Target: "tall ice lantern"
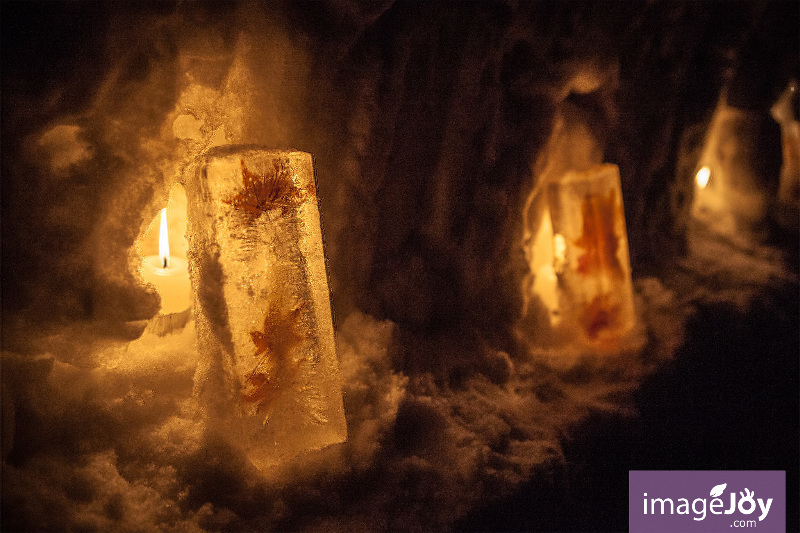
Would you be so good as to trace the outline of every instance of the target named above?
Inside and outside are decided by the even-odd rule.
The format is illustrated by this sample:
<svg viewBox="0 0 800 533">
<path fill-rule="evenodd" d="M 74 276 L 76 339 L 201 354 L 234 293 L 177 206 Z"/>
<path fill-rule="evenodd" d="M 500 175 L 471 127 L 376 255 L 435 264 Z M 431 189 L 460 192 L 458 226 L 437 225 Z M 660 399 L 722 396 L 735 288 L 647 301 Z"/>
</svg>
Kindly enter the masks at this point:
<svg viewBox="0 0 800 533">
<path fill-rule="evenodd" d="M 629 253 L 618 167 L 612 164 L 600 164 L 581 172 L 568 172 L 562 179 L 548 185 L 548 201 L 554 236 L 554 265 L 561 294 L 561 305 L 566 326 L 574 329 L 581 341 L 601 349 L 614 348 L 620 338 L 629 332 L 635 322 Z"/>
<path fill-rule="evenodd" d="M 346 431 L 311 154 L 232 145 L 213 148 L 190 176 L 187 185 L 190 246 L 190 272 L 195 292 L 198 344 L 204 362 L 196 377 L 196 392 L 207 413 L 208 424 L 226 437 L 236 436 L 252 462 L 260 467 L 275 464 L 302 452 L 345 441 Z"/>
</svg>

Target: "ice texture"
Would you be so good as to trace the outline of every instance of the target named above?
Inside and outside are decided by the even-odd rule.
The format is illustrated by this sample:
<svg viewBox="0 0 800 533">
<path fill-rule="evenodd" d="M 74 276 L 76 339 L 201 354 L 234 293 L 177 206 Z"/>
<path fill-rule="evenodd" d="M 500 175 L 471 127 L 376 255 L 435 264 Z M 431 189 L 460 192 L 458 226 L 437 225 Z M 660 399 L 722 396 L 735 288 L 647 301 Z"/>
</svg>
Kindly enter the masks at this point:
<svg viewBox="0 0 800 533">
<path fill-rule="evenodd" d="M 800 205 L 800 124 L 794 111 L 797 104 L 799 87 L 797 80 L 792 80 L 770 110 L 772 117 L 781 127 L 782 162 L 778 193 L 778 199 L 779 203 L 796 208 Z"/>
<path fill-rule="evenodd" d="M 265 150 L 255 146 L 230 146 L 212 148 L 187 181 L 190 273 L 195 287 L 198 345 L 203 360 L 196 379 L 196 392 L 207 411 L 209 426 L 228 436 L 238 434 L 252 462 L 262 468 L 304 452 L 347 440 L 318 208 L 316 198 L 311 155 L 301 152 Z"/>
<path fill-rule="evenodd" d="M 555 268 L 561 290 L 563 316 L 567 326 L 574 328 L 581 341 L 600 348 L 614 348 L 620 338 L 630 331 L 635 322 L 629 253 L 618 167 L 612 164 L 601 164 L 582 172 L 569 172 L 559 181 L 548 186 L 548 201 L 554 234 Z"/>
</svg>

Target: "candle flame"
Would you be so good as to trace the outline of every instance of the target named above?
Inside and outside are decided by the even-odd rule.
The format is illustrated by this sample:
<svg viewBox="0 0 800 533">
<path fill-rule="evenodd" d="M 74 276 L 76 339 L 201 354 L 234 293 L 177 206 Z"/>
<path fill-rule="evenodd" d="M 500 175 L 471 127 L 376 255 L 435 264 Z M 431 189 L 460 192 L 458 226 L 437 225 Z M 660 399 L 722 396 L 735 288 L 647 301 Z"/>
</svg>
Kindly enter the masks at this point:
<svg viewBox="0 0 800 533">
<path fill-rule="evenodd" d="M 159 253 L 162 262 L 163 268 L 167 268 L 169 266 L 170 256 L 167 223 L 166 208 L 161 209 L 161 217 L 159 241 Z"/>
<path fill-rule="evenodd" d="M 696 181 L 698 186 L 702 189 L 706 187 L 709 181 L 711 171 L 709 167 L 704 166 L 696 173 Z"/>
</svg>

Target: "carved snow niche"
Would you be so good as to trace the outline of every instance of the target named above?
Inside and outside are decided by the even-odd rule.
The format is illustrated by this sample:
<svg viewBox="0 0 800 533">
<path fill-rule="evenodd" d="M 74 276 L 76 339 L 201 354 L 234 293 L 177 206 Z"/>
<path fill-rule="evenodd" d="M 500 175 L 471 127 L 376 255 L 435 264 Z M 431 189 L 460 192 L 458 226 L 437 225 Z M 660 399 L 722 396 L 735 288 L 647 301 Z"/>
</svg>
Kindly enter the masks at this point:
<svg viewBox="0 0 800 533">
<path fill-rule="evenodd" d="M 612 164 L 599 164 L 581 172 L 568 172 L 560 179 L 547 185 L 547 203 L 552 233 L 552 246 L 547 249 L 551 252 L 558 296 L 559 320 L 552 320 L 552 325 L 568 332 L 568 336 L 586 345 L 604 351 L 617 349 L 622 338 L 634 327 L 635 321 L 630 262 L 618 167 Z M 545 302 L 553 299 L 551 295 L 542 295 Z"/>
<path fill-rule="evenodd" d="M 135 243 L 134 247 L 138 265 L 138 270 L 144 282 L 155 289 L 161 300 L 159 313 L 148 324 L 146 332 L 162 336 L 178 333 L 186 326 L 191 317 L 192 297 L 186 259 L 187 245 L 186 234 L 186 195 L 183 186 L 176 183 L 170 188 L 168 201 L 152 219 Z"/>
<path fill-rule="evenodd" d="M 229 145 L 211 149 L 187 183 L 190 248 L 189 254 L 190 272 L 195 293 L 198 346 L 203 362 L 196 376 L 196 392 L 206 412 L 207 423 L 228 438 L 236 434 L 252 462 L 261 468 L 276 464 L 302 452 L 345 441 L 346 431 L 311 155 L 303 152 L 265 150 L 259 147 Z"/>
</svg>

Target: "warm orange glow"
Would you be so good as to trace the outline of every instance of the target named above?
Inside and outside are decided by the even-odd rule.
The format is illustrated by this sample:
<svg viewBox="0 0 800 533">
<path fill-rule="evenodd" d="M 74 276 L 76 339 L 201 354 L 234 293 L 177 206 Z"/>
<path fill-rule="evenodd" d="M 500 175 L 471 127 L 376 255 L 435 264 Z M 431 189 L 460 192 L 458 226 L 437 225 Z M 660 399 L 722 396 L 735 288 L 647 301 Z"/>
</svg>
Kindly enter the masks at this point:
<svg viewBox="0 0 800 533">
<path fill-rule="evenodd" d="M 606 194 L 587 194 L 581 201 L 581 213 L 582 217 L 581 234 L 574 242 L 583 251 L 577 258 L 576 272 L 584 276 L 595 275 L 603 273 L 616 278 L 624 278 L 624 273 L 617 253 L 619 246 L 619 237 L 617 233 L 615 215 L 618 204 L 616 190 L 611 188 Z"/>
<path fill-rule="evenodd" d="M 709 181 L 711 171 L 709 167 L 704 166 L 696 173 L 696 182 L 698 186 L 702 189 L 706 187 Z"/>
<path fill-rule="evenodd" d="M 533 291 L 548 309 L 551 325 L 557 325 L 560 321 L 558 281 L 553 262 L 553 238 L 552 227 L 549 212 L 544 212 L 534 243 L 534 253 L 530 263 L 531 271 L 534 275 Z"/>
<path fill-rule="evenodd" d="M 177 184 L 171 189 L 168 203 L 150 220 L 135 244 L 135 249 L 141 260 L 139 271 L 144 282 L 153 286 L 161 299 L 160 315 L 181 315 L 168 320 L 154 319 L 149 330 L 160 336 L 179 332 L 190 316 L 186 312 L 191 308 L 193 303 L 186 256 L 187 246 L 185 235 L 186 219 L 186 206 L 185 193 L 182 186 Z"/>
<path fill-rule="evenodd" d="M 564 331 L 574 335 L 578 341 L 605 352 L 616 351 L 636 323 L 633 297 L 631 273 L 618 166 L 611 164 L 598 164 L 584 171 L 568 171 L 559 181 L 550 184 L 548 190 L 548 202 L 553 228 L 553 265 L 557 275 Z"/>
<path fill-rule="evenodd" d="M 566 262 L 566 243 L 563 235 L 559 234 L 554 234 L 554 268 L 557 273 L 561 273 L 563 269 Z"/>
<path fill-rule="evenodd" d="M 167 217 L 166 208 L 161 209 L 161 218 L 159 240 L 159 255 L 161 259 L 163 268 L 169 267 L 170 257 Z"/>
</svg>

